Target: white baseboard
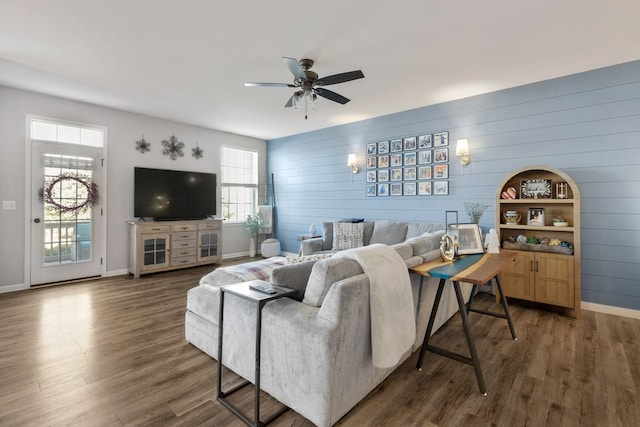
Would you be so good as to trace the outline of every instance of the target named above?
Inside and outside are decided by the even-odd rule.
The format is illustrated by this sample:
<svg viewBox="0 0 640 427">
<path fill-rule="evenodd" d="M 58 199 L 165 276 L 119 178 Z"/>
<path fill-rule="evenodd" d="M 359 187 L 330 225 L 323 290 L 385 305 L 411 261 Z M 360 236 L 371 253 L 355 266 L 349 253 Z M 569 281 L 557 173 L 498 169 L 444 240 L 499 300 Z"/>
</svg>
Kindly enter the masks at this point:
<svg viewBox="0 0 640 427">
<path fill-rule="evenodd" d="M 584 310 L 627 317 L 636 319 L 640 319 L 640 310 L 636 310 L 612 306 L 581 301 L 581 308 Z"/>
<path fill-rule="evenodd" d="M 28 289 L 28 288 L 29 287 L 24 284 L 16 284 L 12 285 L 8 285 L 0 286 L 0 293 L 4 293 L 18 291 Z"/>
<path fill-rule="evenodd" d="M 125 275 L 129 274 L 128 269 L 121 269 L 123 270 L 119 270 L 107 271 L 105 277 L 111 277 L 116 276 Z"/>
</svg>

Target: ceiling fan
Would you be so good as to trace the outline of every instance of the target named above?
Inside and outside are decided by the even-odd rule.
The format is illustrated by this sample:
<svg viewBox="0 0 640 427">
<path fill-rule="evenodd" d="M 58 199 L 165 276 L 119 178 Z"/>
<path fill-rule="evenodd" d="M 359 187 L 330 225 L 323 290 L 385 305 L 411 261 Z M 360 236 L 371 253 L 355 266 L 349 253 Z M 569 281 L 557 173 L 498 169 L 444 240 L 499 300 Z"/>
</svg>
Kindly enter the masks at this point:
<svg viewBox="0 0 640 427">
<path fill-rule="evenodd" d="M 294 84 L 286 83 L 274 83 L 244 82 L 245 86 L 254 87 L 254 86 L 269 87 L 288 87 L 297 89 L 285 105 L 285 108 L 299 108 L 302 103 L 305 107 L 305 120 L 307 117 L 306 111 L 309 106 L 314 110 L 317 96 L 319 96 L 344 105 L 351 100 L 335 92 L 324 88 L 326 86 L 342 83 L 358 79 L 365 77 L 361 70 L 346 72 L 318 78 L 318 74 L 310 70 L 314 63 L 312 59 L 302 59 L 298 61 L 297 59 L 288 57 L 282 57 L 294 77 Z"/>
</svg>

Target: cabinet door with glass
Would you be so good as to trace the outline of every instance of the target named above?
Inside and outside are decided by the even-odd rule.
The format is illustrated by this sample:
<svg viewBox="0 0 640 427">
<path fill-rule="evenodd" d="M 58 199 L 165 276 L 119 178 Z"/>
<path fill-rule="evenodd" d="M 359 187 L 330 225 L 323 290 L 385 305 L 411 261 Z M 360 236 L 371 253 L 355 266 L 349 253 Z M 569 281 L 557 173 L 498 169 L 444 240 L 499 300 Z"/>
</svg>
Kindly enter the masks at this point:
<svg viewBox="0 0 640 427">
<path fill-rule="evenodd" d="M 141 270 L 150 270 L 162 268 L 169 266 L 169 256 L 170 246 L 169 233 L 159 233 L 155 234 L 143 234 L 140 236 L 142 245 L 142 251 Z"/>
<path fill-rule="evenodd" d="M 202 230 L 198 232 L 198 262 L 218 260 L 220 259 L 219 236 L 219 230 Z"/>
</svg>

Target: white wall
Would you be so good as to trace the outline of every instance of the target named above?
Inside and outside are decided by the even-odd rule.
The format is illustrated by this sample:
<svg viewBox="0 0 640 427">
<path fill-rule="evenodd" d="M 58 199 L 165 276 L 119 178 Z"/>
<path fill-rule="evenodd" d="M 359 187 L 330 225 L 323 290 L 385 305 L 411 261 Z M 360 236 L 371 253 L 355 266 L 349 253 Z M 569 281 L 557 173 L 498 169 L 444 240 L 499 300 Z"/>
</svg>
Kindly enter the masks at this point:
<svg viewBox="0 0 640 427">
<path fill-rule="evenodd" d="M 107 204 L 106 208 L 107 222 L 107 275 L 126 272 L 128 259 L 128 239 L 126 222 L 133 219 L 133 171 L 135 166 L 217 173 L 220 182 L 220 150 L 222 145 L 226 145 L 251 149 L 258 151 L 260 162 L 260 182 L 265 183 L 266 155 L 266 141 L 164 120 L 51 96 L 0 86 L 0 200 L 16 200 L 17 210 L 0 210 L 0 292 L 24 287 L 25 246 L 24 239 L 25 221 L 28 217 L 25 198 L 25 115 L 30 114 L 63 120 L 103 126 L 107 127 Z M 242 226 L 225 225 L 223 233 L 223 256 L 246 253 L 248 249 L 248 237 Z M 162 149 L 161 140 L 169 138 L 173 134 L 185 143 L 185 156 L 174 161 L 161 154 Z M 135 142 L 141 138 L 143 132 L 147 141 L 151 142 L 151 151 L 143 154 L 135 149 Z M 196 160 L 190 153 L 197 143 L 204 151 L 204 157 Z M 218 188 L 218 211 L 220 214 L 220 192 Z"/>
</svg>

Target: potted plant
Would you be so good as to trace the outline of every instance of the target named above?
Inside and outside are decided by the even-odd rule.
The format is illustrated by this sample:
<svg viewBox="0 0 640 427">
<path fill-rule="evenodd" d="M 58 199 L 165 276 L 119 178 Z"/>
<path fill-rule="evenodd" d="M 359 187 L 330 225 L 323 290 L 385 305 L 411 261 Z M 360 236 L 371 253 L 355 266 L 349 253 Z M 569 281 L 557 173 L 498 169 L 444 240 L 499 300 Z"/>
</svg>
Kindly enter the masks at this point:
<svg viewBox="0 0 640 427">
<path fill-rule="evenodd" d="M 246 221 L 246 229 L 250 236 L 249 256 L 254 257 L 256 253 L 256 240 L 261 228 L 263 224 L 263 220 L 259 212 L 254 215 L 248 215 Z"/>
<path fill-rule="evenodd" d="M 466 212 L 470 219 L 471 223 L 479 224 L 480 219 L 484 212 L 490 205 L 483 204 L 478 202 L 471 203 L 466 201 L 464 204 Z"/>
</svg>

